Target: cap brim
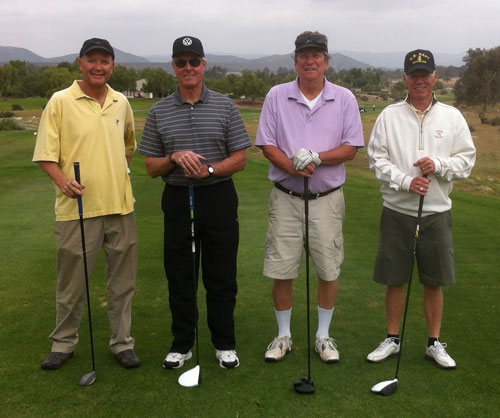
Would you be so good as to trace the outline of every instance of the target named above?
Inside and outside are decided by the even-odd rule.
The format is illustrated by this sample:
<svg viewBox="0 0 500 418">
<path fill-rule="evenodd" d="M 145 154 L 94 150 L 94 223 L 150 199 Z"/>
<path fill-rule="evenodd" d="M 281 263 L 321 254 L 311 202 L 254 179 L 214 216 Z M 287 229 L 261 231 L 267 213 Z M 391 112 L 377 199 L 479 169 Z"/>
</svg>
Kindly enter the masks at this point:
<svg viewBox="0 0 500 418">
<path fill-rule="evenodd" d="M 296 46 L 295 52 L 297 52 L 306 49 L 318 49 L 325 52 L 328 52 L 327 47 L 326 49 L 324 45 L 309 43 L 301 46 L 297 47 Z"/>
<path fill-rule="evenodd" d="M 429 69 L 428 66 L 422 65 L 415 65 L 405 71 L 406 74 L 410 74 L 414 72 L 419 70 L 423 70 L 429 73 L 431 73 L 435 71 L 434 69 Z"/>
<path fill-rule="evenodd" d="M 107 49 L 107 48 L 100 46 L 93 46 L 89 48 L 84 52 L 83 52 L 82 56 L 92 51 L 97 50 L 101 50 L 105 52 L 114 58 L 114 54 Z"/>
<path fill-rule="evenodd" d="M 184 49 L 180 51 L 178 51 L 171 56 L 174 57 L 182 53 L 184 53 L 186 52 L 194 54 L 200 57 L 200 58 L 204 58 L 204 55 L 202 55 L 197 51 L 188 49 Z"/>
</svg>

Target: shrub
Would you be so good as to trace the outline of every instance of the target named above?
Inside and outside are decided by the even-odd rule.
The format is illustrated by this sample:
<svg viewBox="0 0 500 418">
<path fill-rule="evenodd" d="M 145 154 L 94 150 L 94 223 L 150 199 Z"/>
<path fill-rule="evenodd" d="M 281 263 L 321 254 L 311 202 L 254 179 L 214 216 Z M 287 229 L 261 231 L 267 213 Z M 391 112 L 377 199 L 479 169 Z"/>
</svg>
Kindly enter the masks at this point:
<svg viewBox="0 0 500 418">
<path fill-rule="evenodd" d="M 20 111 L 24 110 L 22 106 L 18 104 L 12 104 L 12 110 L 15 111 Z"/>
<path fill-rule="evenodd" d="M 484 113 L 485 112 L 480 112 L 479 115 L 478 115 L 481 122 L 481 124 L 488 124 L 489 122 L 487 118 Z"/>
<path fill-rule="evenodd" d="M 474 126 L 473 125 L 469 125 L 469 128 L 470 132 L 474 132 L 475 130 Z"/>
<path fill-rule="evenodd" d="M 5 112 L 0 112 L 0 118 L 7 118 L 15 116 L 15 114 L 11 112 L 7 111 Z"/>
<path fill-rule="evenodd" d="M 2 119 L 0 122 L 0 131 L 22 130 L 24 130 L 24 128 L 18 123 L 15 120 L 11 119 Z"/>
<path fill-rule="evenodd" d="M 490 123 L 492 126 L 496 126 L 500 125 L 500 117 L 496 116 L 498 117 L 493 118 L 490 122 Z"/>
</svg>

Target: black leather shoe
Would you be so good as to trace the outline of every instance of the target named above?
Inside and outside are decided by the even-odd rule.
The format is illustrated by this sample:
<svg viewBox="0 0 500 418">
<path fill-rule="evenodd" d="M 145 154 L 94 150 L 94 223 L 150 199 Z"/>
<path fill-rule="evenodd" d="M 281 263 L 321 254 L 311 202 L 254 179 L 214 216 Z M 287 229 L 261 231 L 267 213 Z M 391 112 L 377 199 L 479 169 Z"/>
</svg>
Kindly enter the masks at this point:
<svg viewBox="0 0 500 418">
<path fill-rule="evenodd" d="M 73 352 L 69 353 L 55 352 L 51 352 L 50 354 L 42 364 L 41 368 L 45 370 L 56 370 L 60 368 L 64 365 L 66 361 L 73 357 Z"/>
<path fill-rule="evenodd" d="M 127 369 L 136 368 L 140 366 L 141 365 L 141 361 L 140 360 L 133 349 L 129 349 L 123 351 L 116 354 L 115 353 L 115 357 L 119 363 L 122 367 Z"/>
</svg>

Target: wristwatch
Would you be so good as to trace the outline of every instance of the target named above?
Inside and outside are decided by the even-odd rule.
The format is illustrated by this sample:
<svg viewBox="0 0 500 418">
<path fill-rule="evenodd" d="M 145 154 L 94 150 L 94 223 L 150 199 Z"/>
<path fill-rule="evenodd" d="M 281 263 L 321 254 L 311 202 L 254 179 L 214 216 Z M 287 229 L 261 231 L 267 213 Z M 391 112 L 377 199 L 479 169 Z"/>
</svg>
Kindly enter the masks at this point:
<svg viewBox="0 0 500 418">
<path fill-rule="evenodd" d="M 209 177 L 213 175 L 214 173 L 214 169 L 211 165 L 207 165 L 208 173 L 209 173 Z"/>
</svg>

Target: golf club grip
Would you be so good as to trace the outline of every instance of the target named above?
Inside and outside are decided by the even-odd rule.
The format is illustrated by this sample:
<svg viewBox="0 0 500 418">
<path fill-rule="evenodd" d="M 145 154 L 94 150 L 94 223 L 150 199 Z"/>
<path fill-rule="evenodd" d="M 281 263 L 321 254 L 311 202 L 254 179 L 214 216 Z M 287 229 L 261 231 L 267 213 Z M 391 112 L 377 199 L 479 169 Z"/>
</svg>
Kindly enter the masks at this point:
<svg viewBox="0 0 500 418">
<path fill-rule="evenodd" d="M 190 184 L 188 188 L 189 192 L 189 205 L 191 213 L 191 217 L 194 218 L 193 214 L 194 208 L 194 189 L 192 184 Z"/>
<path fill-rule="evenodd" d="M 190 211 L 191 227 L 192 247 L 192 253 L 195 254 L 196 250 L 195 238 L 194 227 L 194 193 L 193 186 L 191 183 L 188 188 L 189 194 L 189 203 Z"/>
<path fill-rule="evenodd" d="M 425 197 L 424 195 L 420 195 L 418 211 L 417 216 L 417 226 L 419 226 L 421 218 L 423 208 L 424 198 Z M 426 174 L 422 177 L 427 178 L 428 176 L 428 174 Z"/>
<path fill-rule="evenodd" d="M 75 179 L 81 186 L 80 169 L 80 163 L 78 162 L 74 162 L 73 164 L 74 170 Z M 79 213 L 80 218 L 83 218 L 83 207 L 82 198 L 81 196 L 77 196 L 78 205 Z"/>
</svg>

